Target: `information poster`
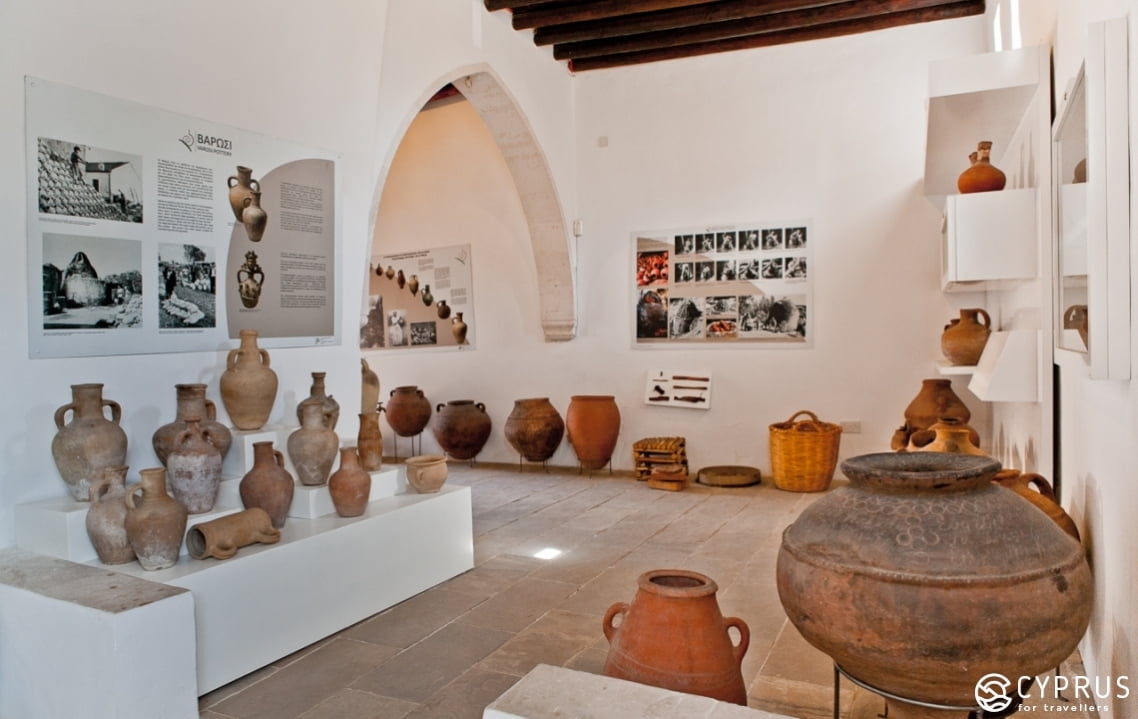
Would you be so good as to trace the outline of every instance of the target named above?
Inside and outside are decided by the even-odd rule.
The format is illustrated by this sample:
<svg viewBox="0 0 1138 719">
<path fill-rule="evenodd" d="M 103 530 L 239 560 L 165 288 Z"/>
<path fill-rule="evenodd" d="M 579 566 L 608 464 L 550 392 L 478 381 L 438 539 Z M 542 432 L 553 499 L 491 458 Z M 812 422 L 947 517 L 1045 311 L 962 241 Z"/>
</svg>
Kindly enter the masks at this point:
<svg viewBox="0 0 1138 719">
<path fill-rule="evenodd" d="M 811 276 L 810 229 L 808 222 L 756 222 L 740 225 L 633 233 L 634 260 L 635 346 L 758 344 L 774 347 L 810 347 L 813 341 L 808 319 L 812 297 Z"/>
<path fill-rule="evenodd" d="M 469 244 L 386 255 L 376 255 L 371 258 L 368 273 L 368 297 L 361 323 L 360 346 L 364 349 L 389 349 L 400 350 L 431 348 L 473 349 L 477 328 L 473 310 L 471 252 Z"/>
<path fill-rule="evenodd" d="M 257 329 L 263 348 L 337 343 L 337 209 L 335 155 L 246 131 L 33 78 L 25 78 L 28 207 L 29 341 L 31 357 L 60 357 L 214 350 L 229 347 L 242 329 Z"/>
</svg>

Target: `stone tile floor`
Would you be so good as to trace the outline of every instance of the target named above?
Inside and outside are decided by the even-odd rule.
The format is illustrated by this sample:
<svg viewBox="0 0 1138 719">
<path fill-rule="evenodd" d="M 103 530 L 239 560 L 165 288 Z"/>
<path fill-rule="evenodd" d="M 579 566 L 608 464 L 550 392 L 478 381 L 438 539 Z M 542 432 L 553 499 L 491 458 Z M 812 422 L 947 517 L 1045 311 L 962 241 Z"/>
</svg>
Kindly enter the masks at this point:
<svg viewBox="0 0 1138 719">
<path fill-rule="evenodd" d="M 833 717 L 833 670 L 827 657 L 804 641 L 786 619 L 774 585 L 774 568 L 782 531 L 808 503 L 823 495 L 782 492 L 766 483 L 750 488 L 715 488 L 693 485 L 679 493 L 654 490 L 628 476 L 578 472 L 452 463 L 449 482 L 472 487 L 476 568 L 199 698 L 200 719 L 360 719 L 479 718 L 484 708 L 539 662 L 600 673 L 608 647 L 601 628 L 603 614 L 612 603 L 632 599 L 639 574 L 650 569 L 681 568 L 702 572 L 716 581 L 722 614 L 744 618 L 751 630 L 750 647 L 742 664 L 751 706 L 806 719 Z M 842 681 L 842 715 L 848 719 L 871 719 L 884 709 L 880 698 Z M 550 560 L 534 555 L 547 547 L 562 552 Z M 1064 672 L 1080 670 L 1075 656 Z"/>
</svg>

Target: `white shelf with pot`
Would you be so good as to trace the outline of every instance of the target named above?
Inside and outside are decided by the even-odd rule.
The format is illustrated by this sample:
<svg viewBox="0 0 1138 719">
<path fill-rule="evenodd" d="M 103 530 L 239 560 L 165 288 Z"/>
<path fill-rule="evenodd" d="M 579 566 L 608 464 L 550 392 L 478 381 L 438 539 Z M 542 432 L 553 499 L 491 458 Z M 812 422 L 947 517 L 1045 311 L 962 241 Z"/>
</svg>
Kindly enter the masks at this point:
<svg viewBox="0 0 1138 719">
<path fill-rule="evenodd" d="M 990 402 L 1039 402 L 1040 393 L 1038 368 L 1040 348 L 1040 331 L 1036 330 L 993 331 L 974 370 L 968 385 L 969 390 L 979 399 Z"/>
</svg>

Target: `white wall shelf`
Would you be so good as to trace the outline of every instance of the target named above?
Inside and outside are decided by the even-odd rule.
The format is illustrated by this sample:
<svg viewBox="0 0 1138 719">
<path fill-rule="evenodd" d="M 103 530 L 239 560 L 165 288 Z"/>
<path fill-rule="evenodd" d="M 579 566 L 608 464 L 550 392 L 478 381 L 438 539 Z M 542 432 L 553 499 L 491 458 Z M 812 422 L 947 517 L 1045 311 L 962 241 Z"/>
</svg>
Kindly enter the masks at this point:
<svg viewBox="0 0 1138 719">
<path fill-rule="evenodd" d="M 950 196 L 946 198 L 944 231 L 942 235 L 942 290 L 947 291 L 976 291 L 986 289 L 989 283 L 1008 280 L 1028 280 L 1038 276 L 1038 257 L 1036 214 L 1036 190 L 1023 189 Z"/>
<path fill-rule="evenodd" d="M 990 402 L 1038 402 L 1040 396 L 1038 372 L 1040 345 L 1040 332 L 1035 330 L 994 331 L 990 336 L 967 388 L 979 399 Z"/>
</svg>

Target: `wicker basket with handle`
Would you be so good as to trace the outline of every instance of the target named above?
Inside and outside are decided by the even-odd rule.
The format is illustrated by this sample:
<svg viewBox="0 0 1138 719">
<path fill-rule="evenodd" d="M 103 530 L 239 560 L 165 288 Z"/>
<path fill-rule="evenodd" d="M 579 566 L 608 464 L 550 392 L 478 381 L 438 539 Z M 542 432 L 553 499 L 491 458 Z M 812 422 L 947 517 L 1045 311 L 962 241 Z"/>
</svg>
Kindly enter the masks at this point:
<svg viewBox="0 0 1138 719">
<path fill-rule="evenodd" d="M 769 428 L 770 453 L 772 468 L 772 481 L 777 488 L 788 491 L 813 492 L 827 490 L 832 480 L 837 463 L 841 431 L 840 425 L 821 421 L 811 411 L 801 410 L 792 415 L 788 421 L 771 424 Z M 802 415 L 807 415 L 809 420 L 795 421 Z"/>
</svg>

